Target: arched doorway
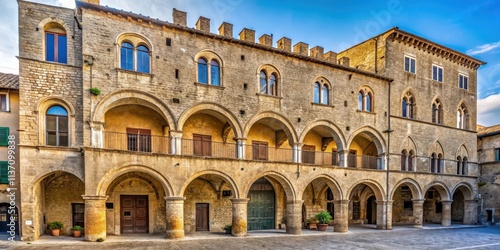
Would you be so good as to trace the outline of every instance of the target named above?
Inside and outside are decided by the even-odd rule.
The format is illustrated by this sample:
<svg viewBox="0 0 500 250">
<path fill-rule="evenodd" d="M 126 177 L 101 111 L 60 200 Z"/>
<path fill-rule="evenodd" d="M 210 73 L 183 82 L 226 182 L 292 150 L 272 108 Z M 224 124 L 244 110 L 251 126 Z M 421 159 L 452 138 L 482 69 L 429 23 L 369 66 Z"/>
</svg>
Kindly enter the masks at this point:
<svg viewBox="0 0 500 250">
<path fill-rule="evenodd" d="M 377 219 L 376 221 L 377 215 L 377 207 L 376 200 L 375 196 L 370 196 L 366 202 L 366 220 L 367 224 L 377 224 Z"/>
<path fill-rule="evenodd" d="M 265 178 L 261 178 L 253 183 L 248 194 L 249 201 L 248 204 L 248 230 L 256 230 L 275 229 L 276 217 L 276 212 L 275 208 L 276 200 L 275 190 L 273 186 L 270 181 Z"/>
<path fill-rule="evenodd" d="M 444 214 L 447 212 L 449 213 L 449 210 L 445 210 L 447 204 L 442 203 L 449 203 L 449 193 L 441 184 L 436 184 L 427 189 L 424 197 L 425 199 L 423 206 L 423 222 L 440 223 L 445 225 L 449 225 L 449 215 Z"/>
<path fill-rule="evenodd" d="M 463 223 L 464 221 L 464 210 L 465 206 L 464 201 L 464 197 L 463 193 L 459 190 L 457 190 L 453 195 L 453 201 L 451 205 L 451 221 L 454 223 Z"/>
<path fill-rule="evenodd" d="M 384 229 L 393 224 L 386 219 L 385 208 L 386 204 L 384 200 L 383 190 L 379 184 L 373 181 L 365 180 L 353 185 L 349 192 L 348 196 L 350 201 L 349 210 L 349 224 L 375 224 L 377 229 Z"/>
<path fill-rule="evenodd" d="M 16 207 L 11 208 L 9 203 L 0 203 L 0 235 L 3 234 L 9 234 L 9 236 L 12 236 L 10 232 L 14 232 L 15 235 L 19 235 L 19 233 L 18 208 Z M 11 230 L 14 228 L 14 231 Z"/>
</svg>

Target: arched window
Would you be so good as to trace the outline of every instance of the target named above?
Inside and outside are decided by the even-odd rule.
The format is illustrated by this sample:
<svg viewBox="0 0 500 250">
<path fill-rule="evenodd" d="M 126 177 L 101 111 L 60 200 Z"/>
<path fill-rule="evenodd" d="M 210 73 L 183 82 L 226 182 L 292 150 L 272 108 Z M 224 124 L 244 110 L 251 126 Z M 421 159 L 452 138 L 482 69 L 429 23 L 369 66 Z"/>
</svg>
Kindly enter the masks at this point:
<svg viewBox="0 0 500 250">
<path fill-rule="evenodd" d="M 408 157 L 406 149 L 405 151 L 404 149 L 401 153 L 401 171 L 406 171 L 407 169 L 407 163 Z"/>
<path fill-rule="evenodd" d="M 60 106 L 56 105 L 51 107 L 47 110 L 46 117 L 46 144 L 53 146 L 68 146 L 69 144 L 68 130 L 69 126 L 68 117 L 68 113 L 66 109 Z"/>
<path fill-rule="evenodd" d="M 121 58 L 120 56 L 121 62 L 120 67 L 123 69 L 130 70 L 134 70 L 134 58 L 133 51 L 134 53 L 133 45 L 127 42 L 123 42 L 121 46 Z"/>
<path fill-rule="evenodd" d="M 431 173 L 436 173 L 437 171 L 437 163 L 436 154 L 434 153 L 432 153 L 431 158 Z"/>
<path fill-rule="evenodd" d="M 432 122 L 438 124 L 442 124 L 442 106 L 439 100 L 436 100 L 432 105 Z"/>
<path fill-rule="evenodd" d="M 261 71 L 260 74 L 260 93 L 265 94 L 267 94 L 267 75 L 265 71 Z"/>
<path fill-rule="evenodd" d="M 461 174 L 462 162 L 461 158 L 459 155 L 457 158 L 457 167 L 456 174 L 459 175 Z"/>
<path fill-rule="evenodd" d="M 67 38 L 65 30 L 61 26 L 57 24 L 50 24 L 50 26 L 55 26 L 45 30 L 45 51 L 46 61 L 56 62 L 61 63 L 67 63 Z"/>
<path fill-rule="evenodd" d="M 468 116 L 469 118 L 468 112 L 466 107 L 463 104 L 458 108 L 457 113 L 457 128 L 464 129 L 468 129 Z"/>
<path fill-rule="evenodd" d="M 442 154 L 438 154 L 437 163 L 437 173 L 442 173 L 443 171 L 442 166 L 443 168 L 443 162 L 442 158 L 443 158 Z"/>
<path fill-rule="evenodd" d="M 410 150 L 408 158 L 408 165 L 407 170 L 409 171 L 413 171 L 413 163 L 415 156 L 415 152 L 412 150 Z"/>
<path fill-rule="evenodd" d="M 272 74 L 271 75 L 269 81 L 268 90 L 268 94 L 271 95 L 276 95 L 277 79 L 276 75 L 274 73 Z"/>
<path fill-rule="evenodd" d="M 220 86 L 220 69 L 219 64 L 216 60 L 212 60 L 211 63 L 210 71 L 210 75 L 211 81 L 210 80 L 211 85 L 216 86 Z"/>
<path fill-rule="evenodd" d="M 366 111 L 371 112 L 372 112 L 372 94 L 370 93 L 369 92 L 366 96 Z"/>
<path fill-rule="evenodd" d="M 406 98 L 403 98 L 402 105 L 402 115 L 403 117 L 407 117 L 407 102 Z"/>
<path fill-rule="evenodd" d="M 414 119 L 414 107 L 415 103 L 414 98 L 410 92 L 409 92 L 407 93 L 406 93 L 402 100 L 402 117 Z"/>
<path fill-rule="evenodd" d="M 462 167 L 461 171 L 462 170 L 461 174 L 463 175 L 467 175 L 468 169 L 468 161 L 467 157 L 464 157 L 462 163 Z"/>
<path fill-rule="evenodd" d="M 150 71 L 150 64 L 149 49 L 145 46 L 143 45 L 141 45 L 137 47 L 137 71 L 140 72 L 145 73 L 149 73 Z"/>
<path fill-rule="evenodd" d="M 320 85 L 317 81 L 314 85 L 314 97 L 313 97 L 314 99 L 314 103 L 320 103 Z"/>
<path fill-rule="evenodd" d="M 198 83 L 207 84 L 208 84 L 208 68 L 207 61 L 203 58 L 199 58 L 198 61 Z"/>
<path fill-rule="evenodd" d="M 328 105 L 329 103 L 329 89 L 327 84 L 324 84 L 322 88 L 323 88 L 322 91 L 321 103 L 324 104 Z"/>
<path fill-rule="evenodd" d="M 360 91 L 358 95 L 358 110 L 362 110 L 364 109 L 363 100 L 364 99 L 363 96 L 364 98 L 363 92 Z"/>
<path fill-rule="evenodd" d="M 407 105 L 407 116 L 408 118 L 412 118 L 413 120 L 414 116 L 414 108 L 415 102 L 413 97 L 412 97 L 410 98 L 409 99 Z"/>
</svg>

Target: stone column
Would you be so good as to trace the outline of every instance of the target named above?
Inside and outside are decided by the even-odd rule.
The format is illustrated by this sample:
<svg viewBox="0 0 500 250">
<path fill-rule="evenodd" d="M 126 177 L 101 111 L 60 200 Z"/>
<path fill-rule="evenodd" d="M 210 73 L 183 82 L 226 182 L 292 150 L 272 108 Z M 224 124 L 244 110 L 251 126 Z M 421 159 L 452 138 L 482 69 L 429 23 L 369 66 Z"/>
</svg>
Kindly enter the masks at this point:
<svg viewBox="0 0 500 250">
<path fill-rule="evenodd" d="M 171 141 L 171 154 L 176 155 L 180 155 L 183 153 L 181 152 L 182 146 L 182 131 L 170 131 Z"/>
<path fill-rule="evenodd" d="M 393 202 L 392 200 L 390 201 L 376 201 L 377 207 L 377 219 L 376 223 L 377 229 L 386 230 L 392 230 L 392 208 Z"/>
<path fill-rule="evenodd" d="M 247 236 L 247 206 L 249 199 L 231 199 L 232 205 L 232 235 L 238 237 L 242 237 Z"/>
<path fill-rule="evenodd" d="M 477 200 L 464 200 L 464 215 L 463 224 L 468 225 L 472 225 L 477 223 Z"/>
<path fill-rule="evenodd" d="M 414 220 L 413 227 L 420 228 L 422 227 L 423 223 L 423 205 L 425 200 L 423 199 L 414 199 L 412 200 L 413 206 L 413 214 Z"/>
<path fill-rule="evenodd" d="M 286 206 L 286 214 L 287 218 L 286 233 L 289 234 L 294 234 L 299 235 L 301 234 L 302 224 L 302 208 L 303 200 L 294 200 L 292 201 L 287 201 Z"/>
<path fill-rule="evenodd" d="M 451 226 L 451 205 L 452 201 L 441 201 L 442 203 L 442 225 L 447 227 L 450 226 Z"/>
<path fill-rule="evenodd" d="M 185 234 L 184 229 L 184 218 L 183 214 L 185 197 L 165 197 L 166 203 L 166 239 L 178 239 L 183 238 Z"/>
<path fill-rule="evenodd" d="M 95 148 L 103 148 L 104 146 L 103 140 L 104 138 L 103 134 L 104 132 L 104 123 L 98 122 L 92 122 L 90 123 L 91 131 L 91 146 Z"/>
<path fill-rule="evenodd" d="M 303 143 L 295 143 L 293 146 L 293 162 L 296 163 L 302 163 L 302 149 Z"/>
<path fill-rule="evenodd" d="M 108 198 L 108 196 L 86 196 L 82 196 L 85 202 L 85 208 L 84 221 L 85 225 L 84 229 L 86 241 L 96 241 L 100 239 L 106 240 L 106 201 Z"/>
<path fill-rule="evenodd" d="M 245 159 L 245 147 L 244 143 L 246 139 L 244 138 L 238 138 L 236 139 L 237 143 L 236 146 L 237 154 L 237 158 L 240 159 Z"/>
<path fill-rule="evenodd" d="M 348 167 L 348 160 L 349 150 L 342 150 L 344 151 L 339 151 L 338 154 L 340 158 L 340 162 L 339 163 L 340 167 Z"/>
<path fill-rule="evenodd" d="M 348 222 L 349 204 L 350 200 L 334 200 L 334 232 L 348 233 Z"/>
</svg>

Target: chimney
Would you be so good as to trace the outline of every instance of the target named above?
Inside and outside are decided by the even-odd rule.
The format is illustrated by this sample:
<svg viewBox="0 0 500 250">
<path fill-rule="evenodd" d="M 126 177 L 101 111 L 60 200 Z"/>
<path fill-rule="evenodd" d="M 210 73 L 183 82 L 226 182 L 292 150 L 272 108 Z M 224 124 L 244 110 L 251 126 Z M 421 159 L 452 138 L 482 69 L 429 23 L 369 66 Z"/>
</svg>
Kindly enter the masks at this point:
<svg viewBox="0 0 500 250">
<path fill-rule="evenodd" d="M 210 19 L 200 16 L 196 24 L 196 29 L 207 33 L 210 33 Z"/>
<path fill-rule="evenodd" d="M 219 28 L 218 31 L 219 31 L 219 35 L 232 38 L 233 36 L 233 25 L 229 23 L 225 22 L 223 22 Z"/>
<path fill-rule="evenodd" d="M 296 53 L 302 55 L 308 56 L 308 49 L 309 45 L 305 43 L 301 42 L 300 42 L 294 45 L 294 53 Z"/>
<path fill-rule="evenodd" d="M 180 11 L 174 8 L 173 11 L 172 16 L 173 14 L 173 23 L 178 25 L 186 27 L 187 25 L 187 13 L 182 11 Z"/>
<path fill-rule="evenodd" d="M 341 57 L 339 60 L 339 64 L 343 65 L 344 66 L 349 67 L 350 65 L 350 59 L 347 57 Z"/>
<path fill-rule="evenodd" d="M 273 40 L 272 36 L 265 34 L 263 35 L 259 38 L 259 44 L 268 46 L 272 46 L 273 41 L 271 40 Z"/>
<path fill-rule="evenodd" d="M 98 5 L 100 5 L 100 0 L 80 0 L 80 1 L 93 4 Z"/>
<path fill-rule="evenodd" d="M 255 31 L 250 29 L 245 28 L 239 33 L 240 39 L 241 40 L 250 42 L 255 43 Z"/>
<path fill-rule="evenodd" d="M 291 39 L 284 37 L 277 41 L 277 45 L 278 49 L 283 50 L 287 52 L 291 52 Z"/>
<path fill-rule="evenodd" d="M 322 60 L 323 59 L 324 49 L 325 48 L 318 46 L 316 46 L 310 49 L 310 56 L 314 58 Z"/>
<path fill-rule="evenodd" d="M 337 63 L 337 53 L 333 52 L 334 51 L 330 51 L 326 53 L 325 52 L 324 59 L 327 60 L 329 62 L 333 63 Z"/>
</svg>

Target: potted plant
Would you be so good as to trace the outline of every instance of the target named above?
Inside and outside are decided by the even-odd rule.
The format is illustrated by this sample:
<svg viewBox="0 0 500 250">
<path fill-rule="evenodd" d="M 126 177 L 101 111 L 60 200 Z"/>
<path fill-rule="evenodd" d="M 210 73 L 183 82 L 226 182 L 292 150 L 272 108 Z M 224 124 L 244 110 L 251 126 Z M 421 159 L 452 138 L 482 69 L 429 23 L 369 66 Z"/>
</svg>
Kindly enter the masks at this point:
<svg viewBox="0 0 500 250">
<path fill-rule="evenodd" d="M 329 223 L 332 218 L 332 217 L 329 212 L 325 211 L 324 211 L 320 213 L 315 215 L 319 223 L 318 226 L 318 231 L 326 231 L 327 228 Z"/>
<path fill-rule="evenodd" d="M 306 221 L 308 221 L 307 226 L 308 229 L 313 230 L 317 230 L 317 226 L 318 220 L 317 218 L 313 216 L 312 218 L 311 216 L 311 218 Z"/>
<path fill-rule="evenodd" d="M 52 236 L 56 236 L 56 237 L 60 235 L 60 231 L 63 226 L 62 222 L 56 221 L 55 221 L 48 224 L 49 229 L 51 230 Z"/>
<path fill-rule="evenodd" d="M 83 227 L 79 226 L 75 226 L 71 228 L 71 231 L 73 231 L 73 236 L 76 237 L 80 237 L 81 235 L 81 233 L 83 229 Z"/>
<path fill-rule="evenodd" d="M 226 234 L 231 234 L 232 229 L 232 225 L 228 224 L 229 225 L 225 225 L 223 228 L 224 231 L 225 229 Z"/>
</svg>

